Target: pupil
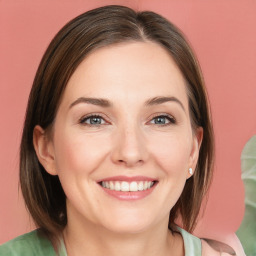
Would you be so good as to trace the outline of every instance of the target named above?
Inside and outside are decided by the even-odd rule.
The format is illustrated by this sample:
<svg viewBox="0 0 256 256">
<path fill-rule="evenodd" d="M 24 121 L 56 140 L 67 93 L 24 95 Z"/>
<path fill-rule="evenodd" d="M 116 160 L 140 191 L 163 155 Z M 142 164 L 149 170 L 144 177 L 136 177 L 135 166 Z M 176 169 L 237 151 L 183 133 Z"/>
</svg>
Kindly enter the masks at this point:
<svg viewBox="0 0 256 256">
<path fill-rule="evenodd" d="M 91 119 L 90 123 L 93 124 L 100 124 L 101 123 L 101 119 L 98 117 L 95 117 L 91 118 Z"/>
<path fill-rule="evenodd" d="M 163 117 L 158 117 L 156 120 L 157 123 L 164 124 L 165 122 L 165 118 Z"/>
</svg>

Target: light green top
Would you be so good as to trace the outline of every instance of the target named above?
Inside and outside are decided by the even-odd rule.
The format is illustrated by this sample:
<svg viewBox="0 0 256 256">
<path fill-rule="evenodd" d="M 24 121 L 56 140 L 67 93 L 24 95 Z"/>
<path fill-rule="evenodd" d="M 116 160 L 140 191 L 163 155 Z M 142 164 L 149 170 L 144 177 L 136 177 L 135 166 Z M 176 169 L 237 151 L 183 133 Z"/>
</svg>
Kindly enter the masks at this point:
<svg viewBox="0 0 256 256">
<path fill-rule="evenodd" d="M 35 230 L 31 232 L 20 236 L 2 245 L 0 245 L 0 256 L 55 256 L 57 255 L 50 241 L 50 240 L 43 236 L 37 231 L 39 230 Z M 60 248 L 59 256 L 67 256 L 66 250 L 63 242 L 62 241 Z"/>
<path fill-rule="evenodd" d="M 51 242 L 46 238 L 40 235 L 38 231 L 36 230 L 18 237 L 0 246 L 0 256 L 55 256 L 57 255 L 52 246 Z M 185 256 L 201 256 L 201 240 L 198 238 L 190 234 L 184 230 L 180 228 L 178 230 L 181 234 L 183 238 L 184 242 L 185 252 Z M 59 256 L 67 256 L 66 248 L 62 241 L 60 248 Z"/>
<path fill-rule="evenodd" d="M 185 256 L 201 256 L 202 254 L 202 248 L 201 241 L 200 239 L 196 237 L 184 230 L 178 227 L 178 230 L 181 234 L 183 238 L 185 250 Z"/>
</svg>

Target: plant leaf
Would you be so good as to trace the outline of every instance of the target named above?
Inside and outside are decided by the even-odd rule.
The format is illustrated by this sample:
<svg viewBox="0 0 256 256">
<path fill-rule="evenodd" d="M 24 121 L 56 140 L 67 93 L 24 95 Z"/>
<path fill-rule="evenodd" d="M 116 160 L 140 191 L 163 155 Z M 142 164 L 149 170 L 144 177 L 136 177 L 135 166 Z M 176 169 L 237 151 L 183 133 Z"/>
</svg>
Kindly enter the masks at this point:
<svg viewBox="0 0 256 256">
<path fill-rule="evenodd" d="M 244 248 L 245 252 L 247 256 L 256 256 L 256 136 L 253 136 L 246 144 L 242 152 L 241 159 L 242 179 L 244 183 L 245 191 L 245 212 L 244 217 L 242 223 L 237 232 L 237 236 L 238 236 Z"/>
</svg>

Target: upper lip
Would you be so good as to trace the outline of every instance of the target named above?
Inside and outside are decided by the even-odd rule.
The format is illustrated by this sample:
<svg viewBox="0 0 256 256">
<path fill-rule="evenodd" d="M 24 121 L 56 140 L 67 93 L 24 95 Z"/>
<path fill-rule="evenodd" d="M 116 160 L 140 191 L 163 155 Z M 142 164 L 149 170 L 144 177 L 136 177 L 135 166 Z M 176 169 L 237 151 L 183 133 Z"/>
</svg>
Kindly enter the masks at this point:
<svg viewBox="0 0 256 256">
<path fill-rule="evenodd" d="M 151 177 L 143 176 L 113 176 L 111 177 L 103 178 L 103 179 L 96 181 L 99 183 L 105 181 L 124 181 L 128 182 L 137 181 L 155 181 L 157 180 Z"/>
</svg>

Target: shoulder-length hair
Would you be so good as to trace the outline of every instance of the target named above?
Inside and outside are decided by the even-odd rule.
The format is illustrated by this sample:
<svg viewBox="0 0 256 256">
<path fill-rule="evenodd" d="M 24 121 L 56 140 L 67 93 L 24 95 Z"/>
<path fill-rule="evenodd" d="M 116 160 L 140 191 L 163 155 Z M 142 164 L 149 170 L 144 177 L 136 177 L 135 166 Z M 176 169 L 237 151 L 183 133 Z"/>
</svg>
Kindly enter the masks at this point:
<svg viewBox="0 0 256 256">
<path fill-rule="evenodd" d="M 73 19 L 60 30 L 51 42 L 44 55 L 37 71 L 29 97 L 20 150 L 20 183 L 26 205 L 35 223 L 53 240 L 57 238 L 67 224 L 66 203 L 66 197 L 61 186 L 58 176 L 52 176 L 48 174 L 38 160 L 33 144 L 33 130 L 36 125 L 40 125 L 44 129 L 51 129 L 67 83 L 78 66 L 86 57 L 90 53 L 99 48 L 123 42 L 132 42 L 136 41 L 143 42 L 152 41 L 164 47 L 173 59 L 185 78 L 190 111 L 191 125 L 194 131 L 198 127 L 203 127 L 204 133 L 195 174 L 187 180 L 183 191 L 175 206 L 170 210 L 169 229 L 173 226 L 178 216 L 181 216 L 183 228 L 190 232 L 194 229 L 203 199 L 209 187 L 212 178 L 213 152 L 213 133 L 207 96 L 199 65 L 190 47 L 181 31 L 162 16 L 150 11 L 137 12 L 127 7 L 112 5 L 91 10 Z"/>
</svg>

